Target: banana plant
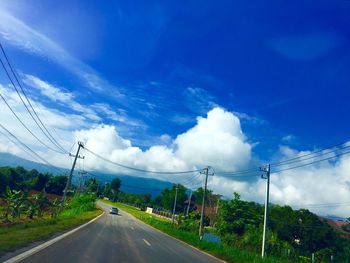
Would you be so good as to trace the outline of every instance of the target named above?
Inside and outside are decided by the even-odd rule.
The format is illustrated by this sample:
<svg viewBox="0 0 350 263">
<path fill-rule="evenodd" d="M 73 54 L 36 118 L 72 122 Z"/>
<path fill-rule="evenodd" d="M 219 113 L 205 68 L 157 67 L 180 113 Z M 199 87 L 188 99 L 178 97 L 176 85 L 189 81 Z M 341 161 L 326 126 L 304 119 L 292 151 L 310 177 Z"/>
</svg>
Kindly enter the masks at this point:
<svg viewBox="0 0 350 263">
<path fill-rule="evenodd" d="M 25 200 L 27 200 L 27 198 L 26 194 L 22 191 L 12 190 L 7 186 L 6 191 L 4 197 L 5 203 L 5 220 L 9 222 L 9 215 L 11 215 L 13 219 L 18 218 L 20 218 L 21 211 L 23 211 Z"/>
</svg>

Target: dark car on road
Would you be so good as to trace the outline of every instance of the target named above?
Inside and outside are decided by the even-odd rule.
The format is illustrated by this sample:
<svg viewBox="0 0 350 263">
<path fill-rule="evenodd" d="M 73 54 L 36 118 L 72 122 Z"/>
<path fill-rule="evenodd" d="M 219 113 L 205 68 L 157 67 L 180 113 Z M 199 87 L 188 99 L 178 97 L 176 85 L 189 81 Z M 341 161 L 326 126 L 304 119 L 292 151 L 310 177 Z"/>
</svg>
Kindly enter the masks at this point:
<svg viewBox="0 0 350 263">
<path fill-rule="evenodd" d="M 118 214 L 118 208 L 114 207 L 112 207 L 109 209 L 109 213 L 112 214 Z"/>
</svg>

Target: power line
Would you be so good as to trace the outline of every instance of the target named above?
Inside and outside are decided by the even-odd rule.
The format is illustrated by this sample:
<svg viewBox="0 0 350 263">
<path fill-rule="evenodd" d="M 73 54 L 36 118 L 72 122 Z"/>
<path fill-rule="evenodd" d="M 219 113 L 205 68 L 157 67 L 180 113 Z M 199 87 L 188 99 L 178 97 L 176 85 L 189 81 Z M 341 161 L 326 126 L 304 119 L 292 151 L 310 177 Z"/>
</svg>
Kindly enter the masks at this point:
<svg viewBox="0 0 350 263">
<path fill-rule="evenodd" d="M 44 158 L 42 157 L 33 150 L 19 139 L 19 138 L 12 133 L 5 127 L 1 124 L 0 123 L 0 127 L 4 130 L 19 143 L 29 151 L 42 161 L 48 165 L 61 173 L 63 170 L 66 173 L 64 170 L 57 167 L 53 165 Z M 8 138 L 14 143 L 14 141 L 9 138 L 9 137 L 5 135 Z"/>
<path fill-rule="evenodd" d="M 122 183 L 121 186 L 121 187 L 132 188 L 143 190 L 149 190 L 158 191 L 162 191 L 167 188 L 160 189 L 162 188 L 149 188 L 136 186 L 130 185 L 126 185 Z M 97 177 L 99 177 L 91 172 L 86 171 L 86 173 L 92 176 Z"/>
<path fill-rule="evenodd" d="M 40 143 L 44 146 L 51 150 L 56 152 L 62 154 L 62 152 L 52 148 L 52 147 L 49 146 L 36 136 L 24 123 L 19 117 L 8 103 L 4 96 L 0 93 L 0 96 L 4 102 L 10 110 L 12 113 L 16 118 L 29 133 Z"/>
<path fill-rule="evenodd" d="M 53 137 L 44 124 L 38 115 L 28 97 L 25 92 L 20 80 L 19 79 L 16 72 L 12 66 L 8 57 L 1 43 L 0 42 L 0 47 L 8 65 L 19 86 L 29 105 L 37 118 L 49 136 L 48 139 L 52 138 L 54 144 L 58 146 L 61 150 L 66 151 L 62 145 Z M 25 104 L 20 96 L 21 99 L 24 104 L 25 106 Z M 41 127 L 38 124 L 39 128 Z M 44 132 L 45 136 L 47 135 Z"/>
<path fill-rule="evenodd" d="M 15 90 L 20 99 L 22 103 L 25 107 L 27 111 L 36 124 L 45 136 L 45 137 L 49 139 L 49 141 L 64 153 L 68 153 L 55 139 L 50 133 L 45 126 L 36 112 L 26 94 L 19 80 L 16 75 L 14 70 L 5 52 L 1 43 L 0 42 L 0 47 L 9 67 L 11 71 L 22 91 L 22 92 L 26 99 L 29 105 L 37 118 L 37 119 L 35 118 L 25 102 L 11 77 L 2 59 L 0 57 L 0 61 L 3 68 L 7 76 Z M 41 124 L 41 126 L 38 122 L 38 120 Z"/>
<path fill-rule="evenodd" d="M 255 171 L 259 171 L 259 169 L 257 166 L 256 168 L 252 168 L 244 170 L 240 170 L 228 172 L 219 172 L 215 174 L 230 175 L 234 175 L 245 174 L 250 173 Z"/>
<path fill-rule="evenodd" d="M 84 146 L 84 149 L 95 156 L 105 161 L 115 165 L 123 168 L 140 172 L 150 173 L 157 174 L 185 174 L 198 172 L 204 170 L 202 169 L 193 170 L 185 171 L 179 171 L 175 172 L 167 171 L 156 171 L 141 169 L 134 167 L 129 166 L 119 163 L 112 161 L 92 151 L 88 149 Z"/>
<path fill-rule="evenodd" d="M 304 164 L 300 165 L 287 168 L 278 170 L 276 171 L 274 171 L 274 173 L 278 173 L 278 172 L 290 170 L 295 169 L 306 166 L 310 165 L 324 161 L 336 158 L 340 156 L 345 155 L 350 153 L 350 151 L 346 151 L 348 152 L 344 152 L 330 157 L 319 160 Z"/>
<path fill-rule="evenodd" d="M 284 163 L 299 159 L 324 151 L 330 149 L 346 144 L 349 141 L 345 141 L 345 142 L 340 143 L 324 148 L 311 152 L 310 153 L 299 156 L 285 160 L 279 162 L 271 163 L 272 166 L 276 166 L 282 163 Z M 346 146 L 345 148 L 350 147 L 350 146 Z M 321 155 L 323 155 L 322 153 Z"/>
<path fill-rule="evenodd" d="M 306 158 L 303 158 L 299 160 L 295 160 L 295 158 L 292 160 L 281 162 L 278 164 L 274 164 L 273 166 L 275 167 L 289 165 L 289 164 L 301 162 L 312 159 L 325 155 L 326 155 L 340 151 L 345 149 L 350 148 L 350 145 L 346 145 L 344 146 L 331 151 L 325 152 L 322 153 L 314 156 L 313 155 Z M 307 154 L 310 155 L 312 154 Z M 318 150 L 317 152 L 319 152 Z M 304 156 L 306 156 L 305 154 Z"/>
<path fill-rule="evenodd" d="M 346 141 L 341 143 L 340 143 L 324 148 L 314 151 L 310 153 L 278 162 L 271 163 L 271 166 L 281 166 L 293 163 L 303 162 L 303 161 L 315 158 L 342 150 L 349 148 L 350 148 L 350 145 L 343 145 L 348 142 Z M 245 177 L 256 176 L 256 175 L 252 173 L 260 171 L 258 167 L 252 168 L 254 167 L 244 170 L 240 170 L 228 172 L 219 172 L 215 174 L 228 177 Z M 322 152 L 326 150 L 334 148 L 342 145 L 344 146 L 339 148 L 316 155 L 315 154 Z M 304 158 L 304 157 L 308 157 L 309 158 Z"/>
<path fill-rule="evenodd" d="M 41 160 L 39 158 L 22 145 L 20 145 L 20 146 L 24 152 L 28 154 L 30 156 L 34 158 L 32 159 Z M 11 142 L 15 145 L 17 145 L 17 144 L 9 135 L 4 132 L 0 130 L 0 133 L 4 136 Z"/>
</svg>

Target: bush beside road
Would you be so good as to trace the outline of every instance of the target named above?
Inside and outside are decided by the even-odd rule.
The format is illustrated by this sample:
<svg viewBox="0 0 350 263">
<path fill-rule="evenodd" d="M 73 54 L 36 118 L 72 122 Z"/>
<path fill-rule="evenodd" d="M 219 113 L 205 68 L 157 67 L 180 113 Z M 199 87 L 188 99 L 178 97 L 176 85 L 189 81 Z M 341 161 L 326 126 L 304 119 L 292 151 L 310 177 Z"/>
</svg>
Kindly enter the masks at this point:
<svg viewBox="0 0 350 263">
<path fill-rule="evenodd" d="M 191 232 L 179 229 L 176 225 L 172 225 L 172 223 L 167 220 L 149 214 L 135 207 L 116 202 L 112 202 L 107 200 L 101 200 L 105 203 L 110 205 L 115 206 L 132 215 L 136 218 L 149 225 L 161 231 L 190 245 L 208 253 L 219 258 L 230 262 L 249 263 L 253 262 L 260 263 L 258 262 L 271 263 L 278 263 L 289 262 L 278 259 L 268 257 L 263 260 L 262 261 L 261 256 L 251 252 L 242 250 L 229 246 L 221 244 L 204 241 L 200 241 L 197 235 Z"/>
</svg>

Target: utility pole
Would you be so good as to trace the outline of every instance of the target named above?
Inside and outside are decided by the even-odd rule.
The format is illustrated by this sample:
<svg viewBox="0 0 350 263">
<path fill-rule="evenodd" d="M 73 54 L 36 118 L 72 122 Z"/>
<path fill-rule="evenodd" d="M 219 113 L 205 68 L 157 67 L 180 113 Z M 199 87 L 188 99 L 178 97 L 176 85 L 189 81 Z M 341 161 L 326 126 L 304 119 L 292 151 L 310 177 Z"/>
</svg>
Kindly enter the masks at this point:
<svg viewBox="0 0 350 263">
<path fill-rule="evenodd" d="M 209 171 L 209 167 L 208 167 L 204 169 L 205 179 L 205 185 L 203 195 L 202 203 L 201 214 L 200 223 L 199 232 L 199 236 L 200 240 L 202 239 L 203 223 L 204 214 L 205 210 L 205 202 L 207 187 L 207 183 Z M 202 171 L 201 173 L 203 173 Z"/>
<path fill-rule="evenodd" d="M 175 212 L 177 200 L 178 190 L 178 185 L 176 185 L 176 190 L 174 203 L 172 217 L 172 224 L 174 224 Z"/>
<path fill-rule="evenodd" d="M 221 197 L 220 195 L 217 201 L 216 212 L 216 214 L 218 214 L 218 210 L 220 201 L 220 197 Z"/>
<path fill-rule="evenodd" d="M 188 217 L 189 213 L 189 211 L 192 199 L 192 189 L 190 192 L 190 196 L 189 196 L 187 209 L 186 213 L 186 217 Z"/>
<path fill-rule="evenodd" d="M 72 178 L 73 174 L 77 159 L 80 158 L 84 158 L 79 156 L 80 148 L 84 146 L 82 142 L 78 142 L 78 147 L 77 152 L 75 156 L 70 154 L 70 156 L 73 156 L 74 158 L 73 164 L 71 169 L 69 177 L 66 184 L 65 188 L 63 192 L 63 195 L 61 203 L 61 207 L 63 208 L 67 192 L 71 183 Z"/>
<path fill-rule="evenodd" d="M 264 219 L 263 233 L 262 250 L 262 258 L 264 258 L 265 254 L 265 248 L 267 236 L 268 228 L 267 230 L 268 222 L 268 213 L 269 199 L 269 195 L 270 177 L 270 164 L 269 164 L 265 167 L 263 168 L 259 168 L 265 173 L 261 176 L 263 179 L 267 179 L 266 186 L 265 204 Z"/>
</svg>

